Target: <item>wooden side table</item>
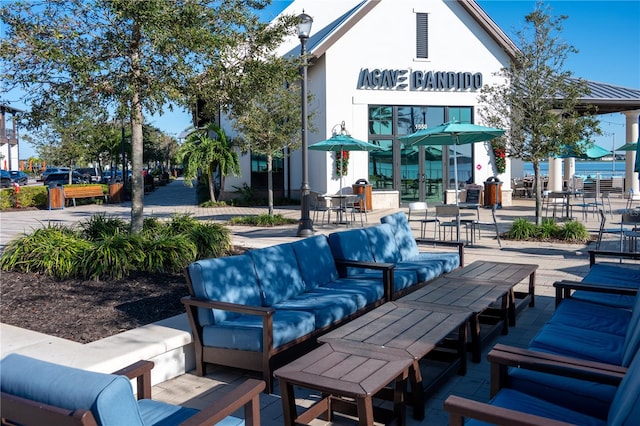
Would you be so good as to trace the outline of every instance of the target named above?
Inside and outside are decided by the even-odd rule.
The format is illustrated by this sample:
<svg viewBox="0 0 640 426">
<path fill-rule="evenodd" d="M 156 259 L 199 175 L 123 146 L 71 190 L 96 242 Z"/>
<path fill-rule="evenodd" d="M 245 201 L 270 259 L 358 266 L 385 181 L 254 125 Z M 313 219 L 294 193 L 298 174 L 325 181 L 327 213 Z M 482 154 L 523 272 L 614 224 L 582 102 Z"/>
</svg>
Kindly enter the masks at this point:
<svg viewBox="0 0 640 426">
<path fill-rule="evenodd" d="M 393 398 L 393 415 L 401 425 L 406 423 L 405 406 L 406 383 L 412 360 L 408 357 L 399 357 L 391 351 L 374 351 L 353 347 L 347 349 L 338 343 L 327 343 L 275 371 L 274 376 L 279 379 L 283 408 L 285 426 L 306 424 L 323 415 L 330 422 L 334 411 L 342 412 L 355 410 L 360 426 L 372 426 L 374 422 L 373 397 L 389 384 L 394 383 Z M 322 392 L 324 398 L 298 416 L 294 392 L 294 385 Z M 345 398 L 353 399 L 355 404 L 349 402 Z"/>
</svg>

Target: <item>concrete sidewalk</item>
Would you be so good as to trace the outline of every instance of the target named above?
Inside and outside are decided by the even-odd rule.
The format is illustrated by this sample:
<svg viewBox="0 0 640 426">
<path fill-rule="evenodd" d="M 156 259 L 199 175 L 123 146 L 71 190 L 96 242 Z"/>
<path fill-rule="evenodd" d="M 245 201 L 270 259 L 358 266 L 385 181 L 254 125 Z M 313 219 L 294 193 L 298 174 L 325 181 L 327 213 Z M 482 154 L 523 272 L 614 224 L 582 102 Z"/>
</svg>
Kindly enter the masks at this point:
<svg viewBox="0 0 640 426">
<path fill-rule="evenodd" d="M 37 334 L 1 324 L 1 346 L 2 356 L 12 351 L 43 356 L 51 355 L 53 361 L 89 366 L 97 371 L 113 371 L 112 366 L 130 360 L 149 359 L 152 347 L 173 345 L 175 349 L 171 356 L 157 360 L 157 369 L 162 370 L 164 363 L 190 363 L 182 347 L 190 338 L 185 319 L 176 317 L 162 327 L 157 325 L 125 333 L 85 345 Z M 519 315 L 517 326 L 506 336 L 500 336 L 494 341 L 519 346 L 525 346 L 554 310 L 552 282 L 565 279 L 573 280 L 582 278 L 588 270 L 587 245 L 504 241 L 500 249 L 491 231 L 485 230 L 477 245 L 465 248 L 466 264 L 481 260 L 518 263 L 530 263 L 539 265 L 536 283 L 536 308 L 527 308 Z M 199 408 L 235 387 L 245 378 L 253 375 L 249 372 L 222 367 L 209 368 L 207 376 L 199 378 L 190 372 L 154 385 L 154 399 Z M 15 236 L 47 224 L 73 224 L 99 212 L 129 220 L 131 203 L 109 205 L 88 205 L 49 211 L 41 210 L 0 213 L 0 244 L 2 248 Z M 161 217 L 168 217 L 177 213 L 188 213 L 199 219 L 225 222 L 233 216 L 266 213 L 265 207 L 246 208 L 242 207 L 203 208 L 196 206 L 195 189 L 186 187 L 180 179 L 145 196 L 145 214 Z M 428 402 L 426 419 L 419 423 L 408 416 L 408 425 L 446 425 L 448 421 L 441 404 L 450 393 L 484 401 L 489 399 L 489 371 L 487 362 L 477 364 L 469 362 L 469 372 L 464 376 L 454 376 Z M 249 247 L 263 247 L 296 240 L 297 225 L 273 228 L 230 227 L 233 244 Z M 515 200 L 515 205 L 498 210 L 497 217 L 501 231 L 506 231 L 516 217 L 533 217 L 533 200 Z M 278 385 L 273 395 L 261 395 L 262 425 L 283 425 Z M 393 209 L 369 212 L 368 225 L 378 224 L 380 217 L 397 210 Z M 293 206 L 288 208 L 278 207 L 275 212 L 291 218 L 299 218 L 299 207 Z M 307 407 L 318 399 L 318 395 L 308 392 L 297 400 L 299 407 Z M 333 225 L 315 225 L 316 231 L 325 234 L 346 228 Z M 618 242 L 616 236 L 610 236 L 602 248 L 616 249 Z M 491 221 L 491 210 L 480 208 L 481 222 Z M 590 216 L 586 224 L 589 229 L 598 230 L 599 220 Z M 611 200 L 615 209 L 624 207 L 624 199 Z M 527 282 L 519 284 L 518 290 L 526 290 Z M 414 231 L 419 234 L 419 224 L 415 223 Z"/>
</svg>

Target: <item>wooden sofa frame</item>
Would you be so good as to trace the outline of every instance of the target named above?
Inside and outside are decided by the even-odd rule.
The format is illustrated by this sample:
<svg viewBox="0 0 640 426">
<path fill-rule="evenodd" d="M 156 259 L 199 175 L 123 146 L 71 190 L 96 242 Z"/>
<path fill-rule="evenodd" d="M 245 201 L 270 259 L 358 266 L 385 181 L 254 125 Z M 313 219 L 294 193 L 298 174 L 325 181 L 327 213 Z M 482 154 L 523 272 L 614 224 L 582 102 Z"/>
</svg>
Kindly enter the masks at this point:
<svg viewBox="0 0 640 426">
<path fill-rule="evenodd" d="M 18 424 L 26 426 L 31 425 L 84 426 L 97 426 L 97 422 L 90 410 L 69 410 L 37 402 L 2 392 L 0 401 L 2 425 L 13 425 Z M 232 391 L 215 401 L 181 424 L 187 426 L 191 426 L 217 423 L 231 415 L 240 408 L 244 408 L 245 424 L 249 426 L 260 426 L 260 410 L 259 395 L 265 387 L 265 382 L 253 379 L 248 379 Z M 151 371 L 155 363 L 142 360 L 115 372 L 113 374 L 125 376 L 131 380 L 136 379 L 137 399 L 151 399 Z"/>
<path fill-rule="evenodd" d="M 65 199 L 72 199 L 74 207 L 76 206 L 76 198 L 85 198 L 104 197 L 105 202 L 109 201 L 108 200 L 107 195 L 104 193 L 101 185 L 82 185 L 78 186 L 68 186 L 64 187 L 64 193 Z"/>
<path fill-rule="evenodd" d="M 393 271 L 396 265 L 389 263 L 367 263 L 363 266 L 382 271 L 385 296 L 376 302 L 324 328 L 315 330 L 310 333 L 277 348 L 273 348 L 273 319 L 276 309 L 270 307 L 250 306 L 224 302 L 200 299 L 192 296 L 183 297 L 181 301 L 185 306 L 193 337 L 195 353 L 196 375 L 203 376 L 206 372 L 206 364 L 208 363 L 261 372 L 262 378 L 266 384 L 265 392 L 269 393 L 273 392 L 273 371 L 296 357 L 309 351 L 318 345 L 317 337 L 340 326 L 386 302 L 392 293 L 393 285 Z M 217 309 L 248 315 L 254 315 L 262 317 L 262 352 L 238 350 L 204 346 L 203 341 L 203 329 L 198 320 L 198 308 Z M 336 260 L 336 266 L 340 267 L 355 266 L 362 267 L 364 263 Z M 187 267 L 184 272 L 190 295 L 195 294 Z"/>
</svg>

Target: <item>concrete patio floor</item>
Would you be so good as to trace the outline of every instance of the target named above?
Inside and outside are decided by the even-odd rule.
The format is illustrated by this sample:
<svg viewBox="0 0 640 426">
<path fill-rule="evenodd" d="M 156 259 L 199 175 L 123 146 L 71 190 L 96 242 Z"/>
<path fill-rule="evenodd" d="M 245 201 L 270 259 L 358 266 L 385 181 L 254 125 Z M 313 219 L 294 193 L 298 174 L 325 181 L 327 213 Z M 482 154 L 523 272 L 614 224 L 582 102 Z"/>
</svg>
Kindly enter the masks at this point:
<svg viewBox="0 0 640 426">
<path fill-rule="evenodd" d="M 484 354 L 497 342 L 525 347 L 554 310 L 554 295 L 553 282 L 565 279 L 578 280 L 588 272 L 588 251 L 594 245 L 505 241 L 500 248 L 491 231 L 486 228 L 477 244 L 465 249 L 465 263 L 469 264 L 476 260 L 539 264 L 536 276 L 536 307 L 524 309 L 519 315 L 517 325 L 507 336 L 499 336 L 485 347 Z M 205 377 L 198 377 L 191 372 L 158 384 L 153 388 L 153 398 L 172 403 L 201 408 L 238 385 L 245 377 L 257 377 L 249 372 L 222 367 L 210 367 Z M 1 212 L 0 247 L 4 247 L 10 239 L 19 234 L 48 223 L 73 223 L 100 212 L 128 219 L 130 214 L 130 203 L 113 205 L 93 205 L 73 207 L 52 211 Z M 166 217 L 176 213 L 188 213 L 199 219 L 225 221 L 234 216 L 267 212 L 265 208 L 249 208 L 227 207 L 211 209 L 195 206 L 195 191 L 186 187 L 178 180 L 145 196 L 145 213 Z M 467 375 L 451 377 L 428 401 L 425 421 L 416 422 L 408 412 L 408 425 L 443 425 L 449 423 L 441 405 L 448 395 L 455 394 L 482 401 L 489 400 L 489 367 L 483 356 L 483 361 L 477 365 L 469 361 Z M 263 247 L 296 240 L 296 226 L 269 228 L 239 227 L 230 227 L 234 244 L 249 247 Z M 514 219 L 520 217 L 533 218 L 534 202 L 529 199 L 514 199 L 514 205 L 497 210 L 497 217 L 501 231 L 506 231 Z M 263 425 L 283 425 L 281 401 L 277 384 L 273 395 L 261 394 L 261 416 Z M 319 396 L 310 392 L 301 393 L 297 403 L 300 408 L 310 406 Z M 368 216 L 368 225 L 380 223 L 379 218 L 396 210 L 371 211 Z M 276 213 L 293 218 L 299 218 L 299 209 L 295 208 L 276 208 Z M 615 250 L 620 246 L 616 236 L 607 236 L 602 248 Z M 315 226 L 316 232 L 328 233 L 346 229 L 332 225 Z M 598 232 L 599 218 L 590 216 L 584 224 L 593 232 Z M 611 198 L 613 211 L 625 207 L 625 199 Z M 492 218 L 490 209 L 480 209 L 481 221 L 488 222 Z M 607 215 L 610 222 L 616 222 L 620 217 Z M 415 232 L 419 234 L 419 223 L 413 223 Z M 335 424 L 317 420 L 318 425 Z M 519 284 L 523 291 L 528 283 Z"/>
</svg>

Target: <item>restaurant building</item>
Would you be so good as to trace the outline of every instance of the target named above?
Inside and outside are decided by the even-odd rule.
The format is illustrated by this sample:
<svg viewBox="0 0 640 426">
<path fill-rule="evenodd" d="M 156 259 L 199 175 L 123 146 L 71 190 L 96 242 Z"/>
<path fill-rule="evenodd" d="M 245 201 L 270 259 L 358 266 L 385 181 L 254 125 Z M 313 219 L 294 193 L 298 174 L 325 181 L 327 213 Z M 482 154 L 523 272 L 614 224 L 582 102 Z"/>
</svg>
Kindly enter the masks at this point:
<svg viewBox="0 0 640 426">
<path fill-rule="evenodd" d="M 505 170 L 497 170 L 491 143 L 486 142 L 456 146 L 418 147 L 404 146 L 398 138 L 424 128 L 436 126 L 449 121 L 483 124 L 479 116 L 479 94 L 483 85 L 500 83 L 493 74 L 509 65 L 518 48 L 473 0 L 444 1 L 440 0 L 296 0 L 282 12 L 296 16 L 303 12 L 314 18 L 306 49 L 311 58 L 307 73 L 308 91 L 314 96 L 307 109 L 313 113 L 312 131 L 308 135 L 309 146 L 329 138 L 344 127 L 352 137 L 378 145 L 385 150 L 377 152 L 349 151 L 347 166 L 341 168 L 336 152 L 308 151 L 309 186 L 313 192 L 334 193 L 364 179 L 372 190 L 372 208 L 395 208 L 413 201 L 426 201 L 431 204 L 455 202 L 455 183 L 453 156 L 457 157 L 457 179 L 462 198 L 467 184 L 483 185 L 487 180 L 500 180 L 502 205 L 511 204 L 511 165 L 507 158 Z M 301 150 L 296 150 L 274 164 L 274 188 L 276 196 L 298 198 L 302 181 Z M 241 158 L 242 177 L 227 177 L 226 190 L 246 184 L 259 191 L 267 188 L 265 157 L 249 154 Z M 279 54 L 298 55 L 301 49 L 300 40 L 295 35 L 282 44 Z M 224 130 L 233 135 L 231 125 L 223 123 Z M 637 138 L 637 114 L 636 110 L 635 130 Z"/>
</svg>

